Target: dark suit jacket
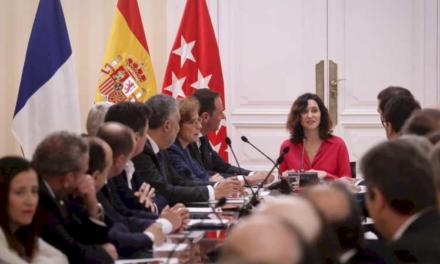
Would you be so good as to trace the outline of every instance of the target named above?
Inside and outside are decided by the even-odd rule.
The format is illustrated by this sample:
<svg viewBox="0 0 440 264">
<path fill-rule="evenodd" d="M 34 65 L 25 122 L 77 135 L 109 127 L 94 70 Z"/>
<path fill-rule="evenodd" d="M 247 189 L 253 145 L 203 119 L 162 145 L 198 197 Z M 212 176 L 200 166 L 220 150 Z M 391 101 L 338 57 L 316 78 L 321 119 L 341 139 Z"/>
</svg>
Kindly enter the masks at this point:
<svg viewBox="0 0 440 264">
<path fill-rule="evenodd" d="M 108 242 L 107 236 L 108 228 L 94 223 L 89 218 L 86 210 L 81 205 L 66 201 L 64 201 L 64 207 L 59 201 L 52 197 L 44 182 L 40 181 L 40 192 L 39 209 L 42 214 L 42 222 L 41 237 L 46 241 L 64 253 L 68 258 L 70 263 L 113 263 L 112 259 L 100 245 L 104 243 Z"/>
<path fill-rule="evenodd" d="M 192 184 L 181 179 L 170 165 L 166 151 L 162 151 L 164 168 L 163 169 L 164 176 L 162 174 L 158 159 L 156 155 L 153 151 L 148 141 L 143 152 L 132 159 L 135 166 L 135 172 L 133 176 L 133 188 L 138 189 L 143 182 L 147 182 L 156 189 L 156 192 L 163 196 L 171 205 L 181 202 L 182 203 L 199 202 L 208 201 L 209 197 L 207 186 L 191 186 Z"/>
<path fill-rule="evenodd" d="M 189 149 L 192 156 L 210 175 L 217 173 L 221 174 L 225 177 L 236 175 L 247 175 L 251 172 L 245 169 L 236 167 L 224 161 L 218 154 L 210 145 L 207 136 L 200 137 L 201 145 L 199 150 L 196 143 L 190 144 Z"/>
<path fill-rule="evenodd" d="M 147 252 L 152 248 L 153 242 L 148 236 L 143 233 L 154 221 L 130 216 L 122 216 L 113 206 L 111 197 L 108 188 L 103 188 L 98 193 L 98 199 L 104 208 L 105 216 L 105 220 L 110 229 L 108 235 L 109 239 L 116 247 L 121 257 L 130 257 L 134 254 L 138 255 L 139 250 Z"/>
<path fill-rule="evenodd" d="M 396 241 L 391 242 L 389 245 L 393 254 L 399 263 L 422 263 L 426 264 L 433 263 L 440 263 L 440 216 L 438 211 L 434 208 L 424 212 L 406 229 L 401 238 Z"/>
<path fill-rule="evenodd" d="M 201 169 L 199 163 L 195 161 L 187 149 L 183 149 L 180 143 L 176 140 L 174 144 L 170 146 L 167 150 L 168 155 L 172 165 L 174 169 L 180 177 L 182 177 L 188 180 L 193 182 L 198 185 L 212 185 L 215 183 L 209 182 L 210 175 L 205 170 Z"/>
<path fill-rule="evenodd" d="M 110 180 L 109 180 L 105 186 L 101 189 L 108 191 L 111 202 L 112 200 L 112 205 L 121 215 L 129 217 L 132 216 L 140 218 L 149 219 L 157 219 L 158 215 L 155 214 L 150 212 L 143 209 L 136 209 L 128 208 L 125 204 L 121 199 L 122 196 L 120 194 L 117 190 L 117 186 L 116 186 L 114 181 Z M 128 196 L 130 194 L 126 193 L 124 193 Z"/>
<path fill-rule="evenodd" d="M 110 179 L 109 182 L 111 182 L 110 185 L 112 185 L 116 193 L 119 197 L 119 200 L 129 209 L 146 211 L 149 218 L 153 219 L 158 218 L 156 214 L 145 208 L 145 206 L 140 203 L 138 199 L 134 194 L 134 190 L 130 189 L 127 182 L 126 176 L 126 172 L 124 171 L 119 175 Z M 160 212 L 167 205 L 166 200 L 160 195 L 156 193 L 154 200 Z"/>
</svg>

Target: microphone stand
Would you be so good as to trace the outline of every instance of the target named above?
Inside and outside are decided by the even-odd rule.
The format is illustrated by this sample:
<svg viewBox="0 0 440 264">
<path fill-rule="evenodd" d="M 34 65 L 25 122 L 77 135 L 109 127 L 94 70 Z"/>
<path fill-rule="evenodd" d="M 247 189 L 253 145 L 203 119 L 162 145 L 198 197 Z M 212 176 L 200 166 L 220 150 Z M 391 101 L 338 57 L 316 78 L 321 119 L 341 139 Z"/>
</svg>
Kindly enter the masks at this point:
<svg viewBox="0 0 440 264">
<path fill-rule="evenodd" d="M 237 158 L 234 151 L 232 147 L 232 145 L 231 141 L 229 137 L 226 137 L 225 140 L 226 143 L 229 147 L 233 155 L 235 161 L 237 165 L 241 172 L 241 168 Z M 243 179 L 245 183 L 245 186 L 249 187 L 251 191 L 253 197 L 255 194 L 252 187 L 252 186 L 246 178 L 245 174 L 244 176 L 243 174 Z"/>
<path fill-rule="evenodd" d="M 268 179 L 277 166 L 283 161 L 285 152 L 284 154 L 283 152 L 282 154 L 277 160 L 274 165 L 264 179 L 259 185 L 256 191 L 252 196 L 249 202 L 242 207 L 239 211 L 239 217 L 241 217 L 249 215 L 251 211 L 252 207 L 259 205 L 258 194 L 260 190 L 264 184 Z"/>
<path fill-rule="evenodd" d="M 173 255 L 176 251 L 179 245 L 180 244 L 186 240 L 187 240 L 189 236 L 194 232 L 192 231 L 188 231 L 176 244 L 170 252 L 167 257 L 167 259 L 166 264 L 169 264 L 171 259 Z M 221 218 L 215 210 L 216 208 L 221 207 L 225 205 L 227 200 L 223 197 L 224 198 L 219 199 L 214 207 L 209 205 L 209 206 L 216 217 L 220 222 L 222 226 L 223 224 L 223 222 Z"/>
</svg>

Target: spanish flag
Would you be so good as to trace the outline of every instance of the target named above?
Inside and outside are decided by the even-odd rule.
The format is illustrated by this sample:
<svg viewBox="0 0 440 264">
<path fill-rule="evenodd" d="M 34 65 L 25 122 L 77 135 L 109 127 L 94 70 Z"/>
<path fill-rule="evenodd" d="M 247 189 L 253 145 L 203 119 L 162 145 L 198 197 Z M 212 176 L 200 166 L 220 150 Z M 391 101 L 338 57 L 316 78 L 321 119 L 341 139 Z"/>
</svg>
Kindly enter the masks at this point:
<svg viewBox="0 0 440 264">
<path fill-rule="evenodd" d="M 144 102 L 151 96 L 156 94 L 156 82 L 146 40 L 137 0 L 118 0 L 116 11 L 109 40 L 104 57 L 103 63 L 100 70 L 101 74 L 99 80 L 95 98 L 95 102 L 101 102 L 106 101 L 115 103 L 125 101 L 137 101 Z"/>
</svg>

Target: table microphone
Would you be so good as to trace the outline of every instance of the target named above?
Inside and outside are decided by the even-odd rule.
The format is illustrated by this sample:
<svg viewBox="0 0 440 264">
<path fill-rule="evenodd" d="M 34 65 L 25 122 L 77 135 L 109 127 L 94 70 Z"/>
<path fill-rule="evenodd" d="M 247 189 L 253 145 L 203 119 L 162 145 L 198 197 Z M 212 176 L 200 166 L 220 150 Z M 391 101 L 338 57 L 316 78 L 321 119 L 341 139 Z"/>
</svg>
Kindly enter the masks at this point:
<svg viewBox="0 0 440 264">
<path fill-rule="evenodd" d="M 241 140 L 246 143 L 247 143 L 251 146 L 261 154 L 265 157 L 273 163 L 271 164 L 275 164 L 275 161 L 266 154 L 256 146 L 250 142 L 246 136 L 241 136 Z"/>
<path fill-rule="evenodd" d="M 186 240 L 191 235 L 193 231 L 188 231 L 176 244 L 170 252 L 167 257 L 167 259 L 166 264 L 169 264 L 171 259 L 171 258 L 177 249 L 178 245 Z M 220 222 L 221 225 L 223 225 L 222 219 L 221 218 L 215 210 L 216 208 L 224 206 L 226 204 L 227 200 L 224 196 L 223 198 L 219 199 L 215 205 L 216 206 L 209 206 L 216 217 Z"/>
<path fill-rule="evenodd" d="M 290 148 L 288 146 L 283 149 L 283 150 L 281 154 L 277 159 L 274 165 L 264 179 L 259 185 L 256 191 L 252 196 L 249 202 L 245 205 L 244 205 L 240 211 L 240 217 L 250 214 L 250 210 L 252 206 L 255 206 L 259 204 L 258 195 L 259 191 L 270 176 L 274 170 L 284 159 L 284 155 L 288 152 Z"/>
<path fill-rule="evenodd" d="M 234 159 L 237 164 L 238 167 L 240 171 L 242 170 L 239 163 L 234 151 L 232 147 L 231 140 L 229 137 L 226 137 L 225 140 L 226 143 L 229 147 L 233 155 Z M 243 179 L 244 181 L 246 186 L 250 188 L 251 191 L 253 196 L 256 194 L 254 192 L 252 186 L 248 181 L 246 178 L 247 177 L 243 175 Z"/>
</svg>

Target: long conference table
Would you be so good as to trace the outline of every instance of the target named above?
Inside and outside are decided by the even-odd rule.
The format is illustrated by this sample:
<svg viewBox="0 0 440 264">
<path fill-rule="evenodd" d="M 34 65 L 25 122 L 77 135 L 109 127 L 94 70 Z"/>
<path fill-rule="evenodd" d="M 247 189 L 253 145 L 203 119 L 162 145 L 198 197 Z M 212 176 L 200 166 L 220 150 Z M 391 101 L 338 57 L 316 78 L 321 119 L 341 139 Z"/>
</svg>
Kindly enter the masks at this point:
<svg viewBox="0 0 440 264">
<path fill-rule="evenodd" d="M 190 213 L 190 221 L 186 230 L 181 231 L 178 233 L 168 235 L 165 242 L 160 246 L 154 246 L 152 252 L 153 257 L 145 259 L 136 259 L 116 260 L 116 264 L 148 264 L 203 263 L 213 263 L 217 260 L 220 249 L 230 227 L 240 220 L 240 216 L 249 213 L 241 210 L 252 201 L 253 196 L 250 188 L 246 188 L 246 192 L 242 197 L 232 198 L 227 198 L 222 204 L 221 208 L 215 208 L 219 201 L 214 201 L 197 203 L 193 203 L 188 206 Z M 365 226 L 365 239 L 377 239 L 376 233 L 371 232 L 370 228 L 373 224 L 370 218 L 364 216 L 363 223 Z M 263 200 L 265 197 L 283 195 L 277 190 L 269 190 L 266 188 L 261 188 L 258 193 L 258 199 Z M 362 208 L 364 206 L 365 187 L 362 187 L 361 181 L 359 187 L 354 194 Z M 296 195 L 300 190 L 294 186 L 295 191 L 291 195 Z M 254 193 L 258 189 L 252 186 Z"/>
</svg>

